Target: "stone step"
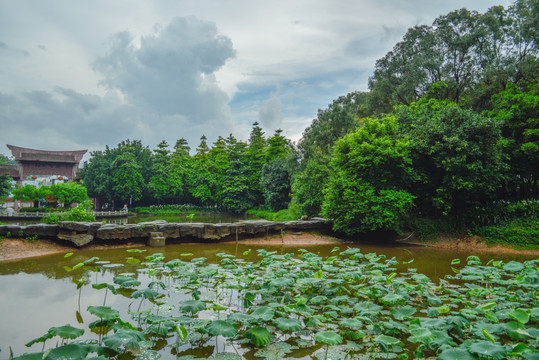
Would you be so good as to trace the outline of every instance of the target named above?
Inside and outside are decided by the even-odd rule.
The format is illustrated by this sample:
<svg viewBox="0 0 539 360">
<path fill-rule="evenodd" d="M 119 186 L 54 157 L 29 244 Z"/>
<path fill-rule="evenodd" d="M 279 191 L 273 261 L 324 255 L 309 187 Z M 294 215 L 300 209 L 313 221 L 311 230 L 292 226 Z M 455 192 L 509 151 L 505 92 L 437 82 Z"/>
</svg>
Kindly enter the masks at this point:
<svg viewBox="0 0 539 360">
<path fill-rule="evenodd" d="M 163 232 L 150 232 L 150 236 L 151 238 L 158 237 L 163 237 Z"/>
<path fill-rule="evenodd" d="M 165 247 L 166 243 L 166 238 L 162 236 L 151 236 L 148 241 L 148 245 L 151 247 Z"/>
</svg>

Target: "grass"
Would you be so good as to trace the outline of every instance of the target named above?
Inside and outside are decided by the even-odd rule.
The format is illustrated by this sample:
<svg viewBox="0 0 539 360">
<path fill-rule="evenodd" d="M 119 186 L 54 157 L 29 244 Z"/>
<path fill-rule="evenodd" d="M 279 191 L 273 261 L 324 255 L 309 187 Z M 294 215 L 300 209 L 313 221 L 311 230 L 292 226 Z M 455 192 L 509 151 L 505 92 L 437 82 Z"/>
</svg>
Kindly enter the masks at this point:
<svg viewBox="0 0 539 360">
<path fill-rule="evenodd" d="M 270 210 L 253 209 L 246 211 L 246 215 L 253 215 L 259 218 L 262 218 L 271 221 L 294 221 L 301 217 L 289 209 L 285 209 L 274 212 Z"/>
<path fill-rule="evenodd" d="M 502 224 L 477 228 L 472 232 L 486 239 L 488 244 L 498 244 L 506 246 L 508 245 L 522 249 L 530 249 L 539 250 L 539 220 L 531 218 L 529 219 L 518 219 Z"/>
</svg>

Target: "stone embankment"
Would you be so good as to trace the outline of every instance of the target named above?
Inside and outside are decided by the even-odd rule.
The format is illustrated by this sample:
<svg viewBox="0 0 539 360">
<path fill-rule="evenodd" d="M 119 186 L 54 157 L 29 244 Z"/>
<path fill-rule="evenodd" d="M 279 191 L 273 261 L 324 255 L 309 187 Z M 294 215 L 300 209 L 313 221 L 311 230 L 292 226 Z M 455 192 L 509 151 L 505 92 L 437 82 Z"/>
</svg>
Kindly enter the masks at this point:
<svg viewBox="0 0 539 360">
<path fill-rule="evenodd" d="M 264 233 L 268 234 L 283 231 L 329 230 L 331 226 L 330 222 L 321 218 L 312 218 L 314 219 L 303 221 L 273 222 L 264 220 L 253 220 L 234 223 L 220 223 L 216 224 L 206 223 L 169 223 L 163 220 L 133 224 L 118 225 L 114 224 L 104 224 L 97 222 L 61 222 L 57 225 L 43 224 L 33 224 L 25 226 L 13 225 L 0 225 L 0 236 L 7 237 L 27 237 L 36 236 L 40 238 L 49 238 L 69 241 L 79 247 L 83 246 L 97 240 L 103 242 L 129 240 L 150 240 L 153 233 L 161 233 L 163 238 L 178 241 L 218 241 L 222 239 L 230 240 L 242 238 L 246 236 Z"/>
</svg>

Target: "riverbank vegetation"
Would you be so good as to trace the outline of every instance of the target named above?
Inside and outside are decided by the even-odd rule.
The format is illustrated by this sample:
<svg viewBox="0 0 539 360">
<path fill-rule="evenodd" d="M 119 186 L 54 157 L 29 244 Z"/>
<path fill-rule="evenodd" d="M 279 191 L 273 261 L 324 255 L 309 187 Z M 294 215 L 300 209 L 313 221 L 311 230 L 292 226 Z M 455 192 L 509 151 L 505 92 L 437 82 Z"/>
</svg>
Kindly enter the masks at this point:
<svg viewBox="0 0 539 360">
<path fill-rule="evenodd" d="M 135 206 L 155 204 L 192 204 L 238 213 L 257 208 L 275 212 L 287 209 L 297 217 L 304 215 L 329 217 L 334 220 L 335 230 L 349 236 L 371 231 L 410 231 L 427 237 L 429 228 L 490 234 L 493 226 L 510 227 L 513 219 L 499 220 L 498 214 L 489 214 L 489 209 L 505 208 L 500 213 L 527 203 L 526 211 L 515 217 L 532 222 L 538 220 L 539 176 L 539 99 L 537 33 L 535 25 L 539 11 L 535 1 L 519 0 L 507 8 L 496 6 L 483 13 L 462 9 L 440 16 L 431 24 L 412 27 L 395 47 L 378 61 L 367 92 L 353 92 L 338 98 L 326 109 L 320 110 L 297 144 L 284 137 L 280 128 L 268 137 L 258 123 L 254 123 L 249 137 L 245 142 L 232 135 L 220 137 L 210 146 L 203 135 L 193 154 L 185 139 L 178 139 L 171 149 L 165 140 L 152 150 L 137 140 L 124 140 L 116 147 L 94 152 L 82 172 L 82 177 L 91 197 L 97 198 L 97 205 L 121 208 L 125 203 Z M 533 227 L 522 227 L 520 244 L 535 246 Z"/>
</svg>

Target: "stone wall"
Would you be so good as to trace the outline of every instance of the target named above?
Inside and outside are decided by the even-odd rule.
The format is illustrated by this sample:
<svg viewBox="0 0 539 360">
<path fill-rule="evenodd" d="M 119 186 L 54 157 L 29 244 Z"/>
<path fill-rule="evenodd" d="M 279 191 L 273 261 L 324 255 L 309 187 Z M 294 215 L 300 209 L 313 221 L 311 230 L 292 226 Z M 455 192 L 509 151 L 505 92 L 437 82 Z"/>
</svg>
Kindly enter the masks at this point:
<svg viewBox="0 0 539 360">
<path fill-rule="evenodd" d="M 264 220 L 253 220 L 234 223 L 221 223 L 217 224 L 203 223 L 171 223 L 161 220 L 136 224 L 127 224 L 123 225 L 82 222 L 61 222 L 57 225 L 41 224 L 34 224 L 25 226 L 13 225 L 0 225 L 0 236 L 21 237 L 36 236 L 40 238 L 53 238 L 72 242 L 76 246 L 81 247 L 94 241 L 99 241 L 103 242 L 144 239 L 148 239 L 151 232 L 161 232 L 166 239 L 193 241 L 218 241 L 222 239 L 234 239 L 238 236 L 261 234 L 266 234 L 284 231 L 327 230 L 331 229 L 331 222 L 321 218 L 315 218 L 311 220 L 303 221 L 273 222 Z"/>
</svg>

